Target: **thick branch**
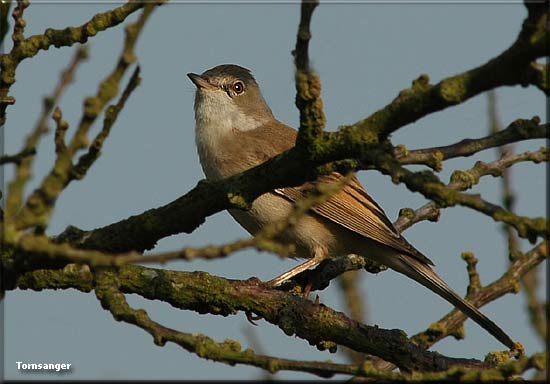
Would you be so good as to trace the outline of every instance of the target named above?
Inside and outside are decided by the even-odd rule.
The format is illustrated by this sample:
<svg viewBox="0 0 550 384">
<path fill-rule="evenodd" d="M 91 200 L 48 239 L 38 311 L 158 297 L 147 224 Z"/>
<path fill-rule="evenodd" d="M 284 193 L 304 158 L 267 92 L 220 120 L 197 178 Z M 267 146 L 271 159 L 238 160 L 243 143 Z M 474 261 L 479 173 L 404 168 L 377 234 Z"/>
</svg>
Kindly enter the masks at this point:
<svg viewBox="0 0 550 384">
<path fill-rule="evenodd" d="M 156 344 L 161 346 L 168 342 L 173 342 L 201 357 L 230 364 L 245 364 L 262 368 L 272 372 L 287 370 L 308 372 L 324 377 L 330 377 L 334 372 L 388 380 L 404 380 L 413 378 L 419 380 L 438 380 L 462 378 L 466 380 L 475 380 L 482 376 L 503 379 L 532 368 L 540 369 L 543 364 L 544 356 L 540 354 L 502 364 L 495 368 L 488 368 L 490 364 L 471 359 L 448 358 L 435 353 L 422 351 L 428 361 L 420 358 L 421 364 L 427 363 L 426 369 L 448 365 L 447 370 L 435 372 L 394 373 L 377 370 L 368 362 L 358 366 L 352 365 L 290 360 L 258 355 L 249 349 L 242 351 L 238 342 L 233 340 L 226 340 L 222 343 L 218 343 L 204 335 L 192 335 L 167 328 L 151 320 L 145 311 L 130 308 L 121 292 L 141 292 L 142 285 L 136 286 L 131 281 L 149 280 L 164 295 L 178 297 L 181 293 L 194 295 L 192 291 L 186 291 L 186 286 L 170 285 L 170 281 L 178 283 L 191 277 L 190 285 L 200 284 L 199 280 L 205 278 L 216 287 L 220 286 L 211 280 L 216 277 L 201 273 L 173 272 L 180 278 L 164 275 L 163 271 L 140 267 L 124 267 L 117 272 L 110 270 L 99 271 L 94 277 L 87 266 L 77 266 L 73 264 L 67 266 L 62 270 L 54 271 L 40 270 L 27 273 L 18 279 L 18 288 L 39 290 L 75 288 L 87 292 L 93 289 L 94 281 L 97 286 L 96 293 L 105 308 L 112 312 L 115 319 L 139 326 L 152 335 Z M 368 342 L 366 332 L 378 330 L 391 336 L 387 341 L 392 342 L 400 332 L 382 330 L 354 323 L 341 314 L 297 297 L 286 294 L 286 298 L 299 306 L 305 303 L 308 310 L 307 315 L 312 311 L 322 311 L 323 318 L 305 316 L 302 320 L 304 327 L 316 327 L 319 320 L 324 328 L 326 323 L 336 321 L 336 331 L 345 333 L 346 329 L 340 330 L 340 321 L 349 322 L 361 329 L 361 338 L 357 343 Z M 274 293 L 276 296 L 268 295 L 266 299 L 278 301 L 281 294 L 271 290 L 267 292 L 252 282 L 240 282 L 223 280 L 221 297 L 216 300 L 236 302 L 241 294 L 247 295 L 247 290 L 263 293 Z M 385 341 L 374 336 L 372 343 L 379 341 L 385 346 Z M 208 310 L 207 306 L 196 309 L 203 313 Z M 269 312 L 281 310 L 282 303 Z M 217 308 L 216 313 L 223 314 L 224 308 Z M 419 351 L 418 347 L 408 344 L 415 351 Z M 407 361 L 406 356 L 398 359 Z M 285 329 L 293 324 L 288 322 Z M 189 299 L 185 296 L 180 302 Z M 195 295 L 202 295 L 201 291 Z M 132 288 L 128 289 L 128 283 Z"/>
<path fill-rule="evenodd" d="M 144 310 L 136 310 L 130 307 L 124 296 L 120 291 L 118 281 L 114 274 L 107 272 L 100 272 L 98 279 L 98 286 L 96 293 L 104 308 L 108 309 L 116 320 L 136 325 L 153 336 L 155 344 L 162 346 L 167 342 L 173 342 L 186 350 L 203 358 L 232 365 L 241 364 L 262 368 L 272 373 L 284 370 L 307 372 L 323 377 L 330 377 L 336 373 L 342 373 L 354 375 L 361 375 L 361 370 L 359 366 L 321 362 L 299 361 L 279 358 L 257 354 L 250 349 L 242 350 L 240 345 L 236 340 L 226 339 L 223 343 L 219 343 L 204 335 L 191 334 L 177 331 L 163 326 L 153 321 Z"/>
<path fill-rule="evenodd" d="M 268 161 L 260 166 L 221 181 L 203 181 L 185 195 L 162 207 L 149 210 L 141 214 L 107 226 L 90 231 L 83 231 L 70 227 L 58 237 L 58 242 L 70 242 L 86 248 L 101 250 L 113 253 L 126 252 L 130 250 L 141 251 L 152 248 L 159 239 L 176 233 L 191 232 L 204 221 L 204 218 L 221 210 L 238 206 L 239 201 L 251 201 L 260 194 L 279 187 L 301 184 L 303 175 L 309 175 L 294 164 L 300 163 L 299 155 L 294 149 Z M 510 156 L 495 163 L 479 163 L 471 170 L 461 172 L 466 177 L 456 177 L 446 188 L 462 190 L 472 187 L 484 174 L 495 174 L 504 167 L 531 156 L 545 156 L 543 152 L 533 154 L 525 154 Z M 434 213 L 437 207 L 435 203 L 430 203 L 423 209 L 427 216 L 434 219 Z M 234 192 L 240 190 L 240 195 Z M 406 227 L 400 227 L 402 231 Z"/>
<path fill-rule="evenodd" d="M 405 334 L 400 331 L 367 326 L 349 319 L 342 313 L 285 292 L 266 288 L 254 281 L 233 281 L 210 275 L 203 272 L 186 272 L 155 269 L 136 266 L 123 266 L 115 270 L 110 270 L 118 280 L 121 292 L 137 294 L 152 300 L 158 299 L 167 302 L 177 308 L 194 310 L 200 313 L 209 313 L 226 316 L 241 311 L 259 314 L 267 321 L 278 326 L 288 335 L 294 334 L 321 348 L 335 348 L 337 344 L 345 345 L 358 351 L 377 355 L 396 364 L 404 370 L 443 371 L 453 366 L 487 368 L 488 364 L 472 359 L 462 359 L 446 357 L 434 352 L 426 351 L 407 340 Z M 66 288 L 71 286 L 70 277 L 65 275 L 63 271 L 49 271 L 41 277 L 42 271 L 28 272 L 17 279 L 17 286 L 22 289 Z M 77 287 L 86 286 L 82 281 L 82 270 L 77 273 L 70 271 L 71 276 L 78 276 Z M 93 278 L 90 273 L 88 279 L 90 282 Z"/>
<path fill-rule="evenodd" d="M 167 236 L 183 232 L 189 233 L 203 223 L 206 217 L 228 208 L 246 208 L 248 204 L 261 194 L 279 187 L 303 184 L 304 179 L 314 180 L 316 174 L 310 170 L 300 169 L 294 165 L 301 163 L 301 156 L 294 149 L 289 152 L 272 159 L 260 166 L 223 180 L 215 181 L 202 181 L 194 188 L 185 195 L 162 207 L 151 209 L 143 213 L 92 231 L 86 232 L 70 229 L 59 237 L 60 242 L 68 241 L 86 248 L 101 250 L 113 253 L 125 252 L 130 250 L 141 251 L 153 248 L 158 240 Z"/>
<path fill-rule="evenodd" d="M 548 32 L 546 24 L 548 15 L 544 4 L 539 4 L 530 10 L 528 18 L 524 22 L 518 38 L 513 45 L 498 56 L 478 67 L 457 75 L 445 79 L 434 85 L 430 85 L 428 75 L 423 75 L 414 81 L 411 88 L 401 91 L 397 98 L 388 105 L 365 119 L 351 126 L 344 127 L 345 130 L 352 130 L 356 135 L 364 137 L 365 141 L 372 140 L 373 135 L 384 138 L 401 127 L 414 122 L 429 114 L 463 102 L 483 92 L 500 86 L 527 85 L 535 81 L 538 87 L 540 83 L 533 75 L 532 62 L 538 58 L 550 55 Z"/>
<path fill-rule="evenodd" d="M 115 319 L 124 321 L 142 328 L 153 336 L 155 344 L 162 346 L 168 341 L 176 343 L 188 351 L 204 358 L 233 365 L 242 364 L 259 367 L 273 373 L 283 370 L 307 372 L 323 377 L 330 377 L 336 373 L 350 374 L 355 376 L 389 380 L 405 380 L 413 378 L 417 380 L 442 380 L 450 378 L 465 380 L 484 378 L 503 379 L 513 375 L 521 373 L 530 368 L 540 369 L 544 358 L 544 354 L 537 354 L 529 358 L 523 357 L 518 361 L 509 362 L 493 369 L 482 368 L 472 369 L 475 365 L 472 360 L 463 360 L 464 366 L 455 366 L 443 372 L 429 372 L 409 374 L 405 372 L 395 373 L 378 370 L 368 363 L 357 365 L 336 364 L 328 362 L 315 362 L 291 360 L 259 355 L 249 349 L 242 351 L 239 342 L 227 338 L 223 343 L 219 343 L 204 335 L 192 335 L 167 328 L 151 320 L 144 310 L 136 310 L 130 307 L 120 289 L 120 285 L 116 275 L 112 273 L 102 271 L 97 278 L 98 286 L 96 293 L 103 306 L 111 312 Z"/>
</svg>

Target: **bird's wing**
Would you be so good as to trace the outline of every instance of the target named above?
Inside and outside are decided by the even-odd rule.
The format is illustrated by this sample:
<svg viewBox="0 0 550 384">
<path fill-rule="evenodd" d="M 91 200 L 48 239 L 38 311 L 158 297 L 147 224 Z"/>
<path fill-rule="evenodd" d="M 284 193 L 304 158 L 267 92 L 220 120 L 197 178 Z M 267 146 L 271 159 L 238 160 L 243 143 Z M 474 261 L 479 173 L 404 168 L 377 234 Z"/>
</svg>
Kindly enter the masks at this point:
<svg viewBox="0 0 550 384">
<path fill-rule="evenodd" d="M 433 265 L 432 261 L 416 249 L 403 238 L 390 221 L 381 207 L 369 196 L 367 192 L 354 176 L 343 188 L 326 201 L 316 205 L 311 209 L 317 214 L 361 235 L 409 255 L 426 264 Z M 255 130 L 234 132 L 236 136 L 224 146 L 224 153 L 228 153 L 227 160 L 221 162 L 220 167 L 224 169 L 225 165 L 234 172 L 238 166 L 243 167 L 238 171 L 243 171 L 264 161 L 294 146 L 297 132 L 292 128 L 277 122 L 263 125 Z M 315 187 L 315 183 L 332 183 L 341 181 L 343 177 L 340 173 L 335 172 L 319 177 L 316 181 L 303 184 L 302 186 L 277 189 L 273 192 L 292 201 L 297 201 L 307 196 Z M 265 146 L 265 137 L 270 137 L 270 146 Z M 240 165 L 234 164 L 228 165 L 237 158 Z M 241 142 L 246 142 L 250 144 L 245 147 Z"/>
<path fill-rule="evenodd" d="M 312 210 L 319 215 L 361 235 L 409 255 L 426 264 L 433 265 L 432 261 L 415 248 L 404 239 L 390 221 L 381 207 L 369 196 L 367 192 L 354 176 L 346 185 L 327 200 L 314 206 Z M 297 187 L 291 187 L 276 189 L 276 193 L 292 201 L 297 201 L 307 196 L 315 188 L 315 184 L 321 183 L 333 183 L 341 181 L 343 176 L 336 172 L 320 177 L 315 181 Z"/>
</svg>

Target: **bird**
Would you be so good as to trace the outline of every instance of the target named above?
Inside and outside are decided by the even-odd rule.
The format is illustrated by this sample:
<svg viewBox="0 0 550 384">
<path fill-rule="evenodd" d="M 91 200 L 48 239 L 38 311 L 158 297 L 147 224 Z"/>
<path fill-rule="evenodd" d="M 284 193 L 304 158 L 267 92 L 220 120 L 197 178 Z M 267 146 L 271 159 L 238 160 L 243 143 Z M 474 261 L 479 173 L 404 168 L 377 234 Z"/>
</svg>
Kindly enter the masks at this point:
<svg viewBox="0 0 550 384">
<path fill-rule="evenodd" d="M 327 259 L 354 254 L 376 261 L 416 281 L 449 302 L 473 320 L 511 350 L 517 349 L 517 344 L 495 323 L 448 286 L 432 269 L 433 262 L 405 239 L 394 226 L 381 207 L 368 193 L 354 175 L 344 186 L 325 201 L 315 205 L 292 226 L 286 229 L 279 240 L 295 246 L 295 257 L 306 259 L 303 263 L 268 282 L 276 286 Z M 186 74 L 196 87 L 194 103 L 195 123 L 195 140 L 200 163 L 207 180 L 220 180 L 252 168 L 293 147 L 296 141 L 297 131 L 276 119 L 262 94 L 259 86 L 250 70 L 235 64 L 222 64 L 207 70 L 201 74 L 191 73 Z M 229 209 L 230 215 L 243 227 L 253 235 L 269 224 L 286 218 L 292 211 L 295 203 L 309 195 L 316 185 L 342 182 L 344 176 L 336 171 L 299 186 L 279 188 L 261 195 L 253 201 L 249 210 Z"/>
</svg>

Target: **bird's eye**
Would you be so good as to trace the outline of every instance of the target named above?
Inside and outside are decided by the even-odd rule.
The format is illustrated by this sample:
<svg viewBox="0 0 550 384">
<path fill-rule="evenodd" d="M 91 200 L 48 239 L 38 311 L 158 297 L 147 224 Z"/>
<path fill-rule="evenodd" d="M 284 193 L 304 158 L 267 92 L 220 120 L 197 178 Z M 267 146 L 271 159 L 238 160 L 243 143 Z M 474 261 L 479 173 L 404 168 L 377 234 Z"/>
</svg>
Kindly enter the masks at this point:
<svg viewBox="0 0 550 384">
<path fill-rule="evenodd" d="M 232 87 L 234 92 L 238 95 L 244 92 L 244 87 L 245 89 L 243 82 L 239 81 L 238 81 L 234 83 Z"/>
</svg>

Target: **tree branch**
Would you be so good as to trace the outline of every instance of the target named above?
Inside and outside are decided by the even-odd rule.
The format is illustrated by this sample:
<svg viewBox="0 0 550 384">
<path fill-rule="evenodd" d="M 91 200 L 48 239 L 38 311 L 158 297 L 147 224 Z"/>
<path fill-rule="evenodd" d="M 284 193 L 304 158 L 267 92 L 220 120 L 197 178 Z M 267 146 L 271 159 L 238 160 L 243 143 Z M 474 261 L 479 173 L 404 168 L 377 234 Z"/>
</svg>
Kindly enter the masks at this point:
<svg viewBox="0 0 550 384">
<path fill-rule="evenodd" d="M 385 151 L 374 148 L 367 155 L 367 162 L 372 164 L 383 173 L 391 176 L 393 182 L 403 182 L 412 192 L 419 192 L 424 196 L 443 207 L 458 205 L 464 206 L 485 214 L 493 219 L 507 224 L 515 228 L 519 235 L 534 243 L 538 237 L 549 236 L 548 222 L 543 218 L 530 218 L 517 215 L 497 205 L 484 200 L 478 195 L 462 193 L 446 186 L 430 171 L 412 172 L 400 165 L 394 157 Z M 473 173 L 468 174 L 462 171 L 455 171 L 451 178 L 451 182 L 459 180 L 463 182 L 473 181 Z M 535 153 L 533 162 L 548 161 L 550 154 L 544 148 Z M 486 164 L 482 162 L 477 162 L 475 168 L 483 168 Z"/>
<path fill-rule="evenodd" d="M 351 318 L 361 323 L 366 323 L 364 314 L 365 302 L 365 296 L 361 294 L 360 284 L 362 275 L 357 271 L 349 271 L 340 275 L 337 280 L 339 289 L 343 300 L 347 309 L 346 313 L 349 313 Z M 341 350 L 347 356 L 349 361 L 356 364 L 361 364 L 365 359 L 364 355 L 346 347 Z"/>
<path fill-rule="evenodd" d="M 167 341 L 175 343 L 190 352 L 207 359 L 232 365 L 243 364 L 264 369 L 272 373 L 284 370 L 307 372 L 323 377 L 330 377 L 336 373 L 342 373 L 354 375 L 361 373 L 360 367 L 351 365 L 291 360 L 256 354 L 252 349 L 242 350 L 239 342 L 227 338 L 223 343 L 219 343 L 204 335 L 194 335 L 177 331 L 163 326 L 153 321 L 144 310 L 136 310 L 130 307 L 120 289 L 116 275 L 108 272 L 100 272 L 97 277 L 98 285 L 96 294 L 103 307 L 111 312 L 116 320 L 136 325 L 152 335 L 156 345 L 163 346 Z"/>
<path fill-rule="evenodd" d="M 191 232 L 204 221 L 205 217 L 234 205 L 235 190 L 240 190 L 242 194 L 254 196 L 279 187 L 290 185 L 297 168 L 292 161 L 283 161 L 293 154 L 292 150 L 272 159 L 260 166 L 220 181 L 202 181 L 193 189 L 185 195 L 162 207 L 149 210 L 143 213 L 104 227 L 89 231 L 83 231 L 71 226 L 56 238 L 58 242 L 69 242 L 84 248 L 94 249 L 112 253 L 119 253 L 134 250 L 140 252 L 146 249 L 151 249 L 158 240 L 164 237 L 181 232 Z M 545 158 L 546 154 L 542 151 L 509 156 L 492 163 L 477 162 L 475 167 L 467 171 L 462 171 L 465 177 L 456 177 L 446 188 L 460 190 L 465 190 L 476 184 L 481 176 L 489 174 L 495 175 L 505 167 L 532 157 L 534 162 Z M 418 221 L 428 218 L 435 221 L 437 214 L 437 203 L 429 203 L 422 208 L 422 216 L 417 215 L 410 218 L 403 217 L 396 223 L 401 231 Z M 285 180 L 285 175 L 289 177 L 286 183 L 282 182 L 269 184 L 272 180 Z M 354 261 L 353 266 L 357 265 Z"/>
<path fill-rule="evenodd" d="M 63 115 L 61 109 L 57 106 L 52 113 L 52 118 L 55 122 L 56 126 L 54 138 L 55 148 L 55 152 L 58 156 L 67 150 L 65 139 L 66 132 L 69 127 L 69 123 L 63 119 Z"/>
<path fill-rule="evenodd" d="M 490 148 L 502 146 L 514 142 L 532 139 L 550 138 L 550 124 L 540 124 L 540 119 L 536 117 L 530 120 L 519 119 L 511 123 L 506 129 L 493 132 L 489 135 L 482 138 L 474 139 L 465 139 L 451 145 L 421 149 L 413 150 L 407 150 L 402 147 L 397 147 L 396 156 L 401 164 L 424 164 L 429 166 L 436 171 L 441 171 L 442 167 L 441 162 L 451 158 L 471 156 L 476 153 Z"/>
<path fill-rule="evenodd" d="M 33 148 L 29 149 L 26 148 L 14 155 L 6 155 L 0 156 L 0 165 L 2 165 L 12 163 L 19 165 L 23 160 L 23 159 L 27 158 L 36 154 L 36 150 Z"/>
<path fill-rule="evenodd" d="M 325 289 L 329 285 L 331 280 L 345 272 L 364 268 L 372 273 L 377 273 L 387 268 L 356 255 L 346 255 L 348 256 L 330 260 L 326 263 L 319 265 L 313 272 L 306 271 L 299 275 L 292 281 L 288 283 L 289 289 L 295 289 L 295 286 L 304 286 L 308 281 L 312 282 L 312 291 Z M 516 155 L 512 154 L 508 154 L 502 158 L 490 163 L 485 163 L 479 162 L 471 169 L 464 171 L 458 171 L 470 176 L 468 177 L 456 178 L 451 182 L 446 187 L 458 191 L 469 189 L 479 182 L 480 178 L 487 175 L 497 175 L 503 172 L 504 169 L 520 161 L 538 161 L 545 156 L 548 156 L 544 147 L 539 152 L 528 152 Z M 440 207 L 434 202 L 430 202 L 415 210 L 409 208 L 405 208 L 400 211 L 399 217 L 393 224 L 399 232 L 403 232 L 414 224 L 424 220 L 437 221 L 440 215 Z"/>
<path fill-rule="evenodd" d="M 524 293 L 527 299 L 527 307 L 532 327 L 540 338 L 542 342 L 545 342 L 547 337 L 547 330 L 544 306 L 539 300 L 537 292 L 539 286 L 538 271 L 534 269 L 524 275 L 521 281 L 524 288 Z M 513 212 L 516 199 L 512 186 L 511 179 L 511 170 L 507 169 L 502 174 L 502 201 L 505 208 Z M 518 239 L 514 231 L 508 226 L 504 226 L 503 229 L 506 235 L 508 250 L 508 259 L 513 262 L 516 258 L 525 256 L 521 252 Z M 488 93 L 488 111 L 490 123 L 490 129 L 491 133 L 501 132 L 501 124 L 498 117 L 496 97 L 494 92 Z M 496 148 L 500 157 L 504 157 L 509 152 L 513 150 L 512 145 L 502 146 Z"/>
<path fill-rule="evenodd" d="M 5 38 L 9 29 L 9 9 L 11 5 L 11 0 L 8 0 L 0 2 L 0 52 L 4 51 L 5 42 Z"/>
<path fill-rule="evenodd" d="M 126 87 L 117 103 L 109 106 L 106 110 L 102 128 L 88 149 L 88 152 L 80 157 L 77 164 L 70 170 L 70 180 L 79 180 L 83 179 L 89 169 L 100 156 L 104 141 L 108 136 L 112 127 L 116 121 L 120 112 L 124 107 L 127 100 L 131 94 L 139 84 L 142 79 L 139 77 L 140 69 L 139 64 L 135 69 Z"/>
<path fill-rule="evenodd" d="M 354 365 L 338 364 L 327 362 L 319 362 L 299 361 L 258 355 L 249 349 L 242 351 L 239 342 L 227 338 L 223 343 L 218 343 L 204 335 L 192 335 L 167 328 L 151 320 L 144 310 L 135 310 L 129 306 L 124 296 L 120 290 L 120 285 L 116 275 L 103 271 L 97 275 L 98 287 L 95 292 L 103 306 L 111 312 L 116 320 L 120 320 L 136 325 L 149 333 L 153 336 L 155 344 L 162 346 L 168 341 L 174 342 L 188 351 L 201 357 L 232 365 L 237 364 L 244 364 L 261 368 L 273 373 L 284 370 L 307 372 L 323 377 L 330 377 L 336 373 L 350 374 L 356 376 L 383 379 L 431 379 L 460 378 L 465 380 L 490 376 L 496 379 L 502 379 L 515 374 L 521 373 L 530 368 L 540 369 L 544 358 L 543 354 L 537 354 L 529 358 L 523 357 L 518 361 L 508 363 L 492 369 L 471 369 L 476 365 L 473 360 L 462 360 L 463 366 L 458 365 L 442 372 L 414 373 L 412 376 L 406 372 L 394 373 L 376 370 L 369 364 Z M 457 363 L 460 359 L 453 359 Z"/>
<path fill-rule="evenodd" d="M 313 72 L 310 65 L 309 56 L 309 42 L 311 38 L 311 32 L 310 25 L 312 16 L 315 9 L 319 4 L 319 0 L 302 0 L 301 7 L 301 16 L 298 30 L 295 50 L 292 52 L 295 60 L 296 73 L 295 77 L 296 85 L 296 105 L 300 113 L 300 125 L 296 143 L 297 148 L 304 150 L 311 157 L 315 151 L 314 146 L 315 139 L 323 134 L 323 130 L 326 121 L 323 109 L 323 105 L 321 97 L 321 81 L 319 75 Z"/>
<path fill-rule="evenodd" d="M 73 158 L 78 151 L 87 147 L 88 143 L 87 135 L 90 128 L 108 102 L 116 96 L 121 79 L 127 69 L 135 60 L 133 49 L 144 25 L 155 6 L 154 2 L 145 6 L 141 15 L 135 23 L 128 25 L 123 49 L 113 70 L 101 83 L 96 95 L 85 100 L 82 117 L 74 135 L 64 151 L 58 153 L 55 163 L 50 172 L 42 181 L 39 187 L 29 197 L 26 203 L 15 217 L 9 217 L 16 229 L 24 229 L 34 226 L 43 231 L 48 222 L 54 207 L 55 201 L 71 180 L 71 172 L 73 168 Z"/>
<path fill-rule="evenodd" d="M 30 4 L 29 0 L 17 0 L 17 4 L 13 11 L 12 15 L 14 22 L 14 26 L 12 36 L 13 46 L 12 50 L 19 48 L 24 39 L 24 30 L 27 22 L 23 19 L 23 15 L 24 11 Z"/>
<path fill-rule="evenodd" d="M 42 111 L 40 116 L 37 121 L 33 130 L 27 137 L 22 152 L 34 150 L 44 135 L 48 131 L 47 122 L 50 114 L 67 87 L 72 81 L 78 67 L 87 57 L 88 53 L 86 47 L 80 45 L 75 51 L 67 68 L 62 71 L 59 80 L 51 94 L 43 99 Z M 21 207 L 23 200 L 23 192 L 26 185 L 32 176 L 32 168 L 34 157 L 23 158 L 16 168 L 14 177 L 8 186 L 8 192 L 5 206 L 6 212 L 6 217 L 13 217 Z"/>
<path fill-rule="evenodd" d="M 351 126 L 344 126 L 341 130 L 350 130 L 368 142 L 372 142 L 373 138 L 385 138 L 401 127 L 414 122 L 429 114 L 463 102 L 485 91 L 501 86 L 525 85 L 532 84 L 540 86 L 539 80 L 533 78 L 532 62 L 538 58 L 549 55 L 548 33 L 546 25 L 547 15 L 547 10 L 543 4 L 539 4 L 530 8 L 528 17 L 524 22 L 517 39 L 510 48 L 481 66 L 445 79 L 434 85 L 430 85 L 428 75 L 422 75 L 412 83 L 412 87 L 402 91 L 391 103 L 365 119 Z M 543 88 L 548 96 L 548 90 Z"/>
<path fill-rule="evenodd" d="M 8 103 L 1 101 L 8 99 L 8 93 L 10 88 L 15 82 L 15 76 L 17 67 L 23 60 L 35 56 L 39 51 L 48 49 L 52 46 L 58 48 L 72 45 L 76 43 L 86 43 L 89 37 L 95 36 L 97 33 L 113 27 L 123 22 L 129 15 L 145 6 L 148 1 L 140 1 L 130 0 L 125 4 L 106 12 L 97 14 L 85 23 L 77 27 L 68 27 L 61 29 L 47 29 L 44 34 L 34 35 L 25 39 L 14 45 L 11 51 L 6 54 L 0 55 L 0 122 L 0 126 L 4 125 L 6 117 L 6 108 Z"/>
<path fill-rule="evenodd" d="M 87 266 L 77 266 L 72 264 L 59 271 L 37 270 L 20 276 L 18 280 L 18 288 L 39 290 L 54 288 L 75 288 L 88 292 L 96 285 L 96 294 L 103 306 L 111 312 L 116 320 L 136 325 L 152 335 L 156 344 L 161 346 L 168 342 L 172 342 L 201 357 L 229 364 L 244 364 L 258 367 L 274 372 L 285 370 L 308 372 L 324 377 L 330 377 L 334 372 L 372 378 L 396 380 L 425 379 L 437 380 L 462 378 L 468 380 L 490 376 L 496 380 L 511 377 L 532 368 L 542 369 L 544 354 L 536 354 L 529 358 L 521 357 L 516 361 L 511 361 L 489 369 L 490 364 L 470 359 L 447 358 L 432 352 L 421 352 L 434 360 L 430 361 L 420 360 L 430 366 L 450 366 L 446 370 L 440 371 L 408 373 L 404 371 L 399 373 L 386 372 L 376 369 L 368 362 L 361 365 L 352 365 L 282 359 L 268 356 L 258 355 L 249 349 L 242 351 L 238 342 L 233 340 L 226 340 L 222 343 L 218 343 L 204 335 L 192 335 L 167 328 L 151 320 L 144 310 L 135 310 L 128 305 L 122 293 L 129 293 L 126 284 L 132 285 L 131 291 L 140 291 L 142 287 L 133 285 L 132 281 L 151 280 L 157 289 L 164 289 L 165 294 L 175 297 L 181 296 L 178 292 L 193 293 L 175 285 L 167 286 L 172 281 L 179 282 L 191 277 L 190 284 L 197 284 L 201 278 L 218 279 L 205 273 L 169 272 L 181 276 L 175 280 L 173 276 L 165 276 L 162 270 L 155 270 L 143 267 L 134 267 L 126 266 L 119 270 L 99 270 L 93 275 Z M 247 282 L 229 281 L 223 279 L 223 293 L 236 302 L 235 294 L 239 295 L 242 289 L 266 292 L 256 285 Z M 308 307 L 323 311 L 323 315 L 337 316 L 338 321 L 346 316 L 331 310 L 326 311 L 324 307 L 287 294 L 288 300 L 306 303 Z M 317 321 L 306 316 L 304 326 L 308 326 Z M 377 327 L 369 327 L 359 324 L 362 336 L 368 329 Z M 380 330 L 392 336 L 399 335 L 394 331 Z M 283 294 L 269 289 L 268 293 Z M 409 345 L 416 351 L 419 347 Z M 366 341 L 366 335 L 359 342 Z M 201 313 L 208 310 L 200 308 Z M 274 310 L 282 309 L 278 305 Z M 329 316 L 328 321 L 335 320 Z M 376 336 L 373 341 L 379 340 Z"/>
<path fill-rule="evenodd" d="M 545 260 L 548 256 L 547 242 L 543 241 L 536 246 L 523 256 L 511 263 L 510 267 L 499 279 L 484 287 L 480 287 L 467 296 L 468 301 L 475 305 L 476 307 L 480 307 L 508 293 L 518 293 L 520 288 L 519 282 L 523 276 Z M 428 348 L 438 341 L 450 334 L 455 334 L 467 317 L 461 311 L 454 310 L 438 321 L 430 326 L 427 330 L 412 337 L 411 339 L 423 347 Z"/>
<path fill-rule="evenodd" d="M 350 174 L 337 183 L 318 185 L 313 188 L 309 196 L 296 202 L 292 211 L 283 219 L 264 226 L 254 237 L 233 242 L 218 246 L 208 246 L 201 248 L 188 247 L 178 251 L 153 254 L 144 256 L 140 253 L 133 251 L 122 254 L 108 254 L 100 251 L 75 248 L 68 243 L 56 244 L 47 237 L 42 235 L 24 234 L 15 240 L 8 238 L 3 244 L 12 248 L 17 257 L 18 253 L 26 254 L 26 259 L 31 255 L 37 255 L 42 262 L 36 261 L 32 263 L 33 269 L 53 267 L 57 268 L 60 262 L 83 263 L 93 267 L 102 266 L 119 266 L 131 263 L 165 262 L 176 259 L 185 260 L 191 260 L 197 258 L 211 259 L 224 257 L 233 252 L 247 248 L 254 247 L 258 250 L 274 252 L 284 257 L 289 257 L 294 245 L 282 244 L 274 240 L 286 230 L 296 224 L 299 218 L 308 212 L 311 207 L 327 200 L 348 183 L 352 175 Z M 17 274 L 22 272 L 14 269 L 12 273 Z"/>
<path fill-rule="evenodd" d="M 353 158 L 363 160 L 362 168 L 372 168 L 373 164 L 383 173 L 391 175 L 395 182 L 403 181 L 411 191 L 419 191 L 426 197 L 434 200 L 444 206 L 459 204 L 476 208 L 499 220 L 515 223 L 522 235 L 532 237 L 546 234 L 544 220 L 523 220 L 486 203 L 474 196 L 464 196 L 447 190 L 438 182 L 427 182 L 434 179 L 421 173 L 417 174 L 405 170 L 396 163 L 389 153 L 394 151 L 393 147 L 379 144 L 379 140 L 366 130 L 360 131 L 348 127 L 336 132 L 324 132 L 322 136 L 316 139 L 316 153 L 313 160 L 295 147 L 257 167 L 221 181 L 203 181 L 187 194 L 167 205 L 90 232 L 73 232 L 60 236 L 60 240 L 69 238 L 83 247 L 118 253 L 127 251 L 131 249 L 139 251 L 152 248 L 158 239 L 177 233 L 190 232 L 203 223 L 206 217 L 227 208 L 247 208 L 252 201 L 261 194 L 280 187 L 300 185 L 307 181 L 314 180 L 319 174 L 329 172 L 343 165 L 337 161 Z M 524 63 L 525 56 L 537 56 L 545 52 L 543 47 L 533 39 L 529 40 L 537 30 L 530 27 L 537 24 L 534 20 L 542 15 L 533 11 L 524 24 L 522 32 L 512 47 L 485 66 L 492 68 L 496 65 Z M 347 168 L 356 168 L 356 164 L 348 163 L 342 164 Z M 502 72 L 502 68 L 494 74 Z M 328 164 L 322 168 L 318 166 Z"/>
<path fill-rule="evenodd" d="M 115 275 L 118 280 L 121 292 L 137 294 L 151 300 L 162 300 L 177 308 L 225 316 L 242 311 L 258 314 L 267 321 L 278 326 L 288 335 L 294 334 L 319 348 L 335 350 L 337 344 L 345 345 L 358 351 L 377 355 L 396 364 L 405 371 L 416 370 L 443 371 L 453 366 L 476 368 L 488 368 L 489 364 L 473 359 L 463 359 L 446 357 L 434 352 L 429 352 L 409 342 L 403 332 L 367 326 L 347 318 L 344 314 L 292 294 L 264 287 L 253 280 L 245 281 L 228 280 L 202 272 L 187 272 L 156 269 L 137 266 L 122 266 L 116 269 L 104 270 Z M 71 276 L 79 276 L 74 286 L 88 288 L 82 281 L 84 271 L 70 271 L 66 274 L 64 270 L 50 271 L 38 271 L 26 273 L 18 277 L 16 284 L 20 289 L 33 289 L 62 288 L 72 287 Z M 93 275 L 88 271 L 88 281 L 93 281 Z"/>
</svg>

